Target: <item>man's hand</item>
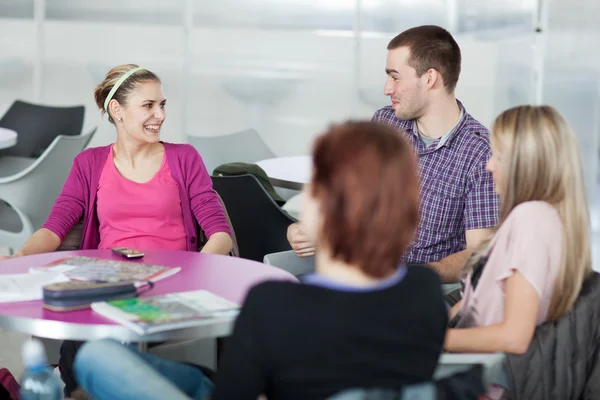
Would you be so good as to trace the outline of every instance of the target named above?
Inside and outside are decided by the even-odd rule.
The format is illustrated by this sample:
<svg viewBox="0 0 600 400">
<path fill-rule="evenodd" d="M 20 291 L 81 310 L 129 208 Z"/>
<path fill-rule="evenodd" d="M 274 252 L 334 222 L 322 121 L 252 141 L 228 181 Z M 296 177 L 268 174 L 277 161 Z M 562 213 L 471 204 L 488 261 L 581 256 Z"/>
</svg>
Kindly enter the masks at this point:
<svg viewBox="0 0 600 400">
<path fill-rule="evenodd" d="M 302 229 L 300 223 L 294 223 L 289 226 L 287 232 L 287 238 L 290 244 L 298 257 L 307 257 L 315 255 L 315 244 L 311 242 L 307 236 Z"/>
</svg>

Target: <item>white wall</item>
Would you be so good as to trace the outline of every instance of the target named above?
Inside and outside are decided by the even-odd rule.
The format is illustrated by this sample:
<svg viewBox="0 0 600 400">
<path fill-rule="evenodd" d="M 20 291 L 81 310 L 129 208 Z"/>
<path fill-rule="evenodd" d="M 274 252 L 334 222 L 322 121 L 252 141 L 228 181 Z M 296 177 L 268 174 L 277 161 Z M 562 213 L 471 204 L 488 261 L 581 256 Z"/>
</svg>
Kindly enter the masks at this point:
<svg viewBox="0 0 600 400">
<path fill-rule="evenodd" d="M 255 126 L 275 153 L 283 155 L 301 154 L 308 151 L 312 138 L 330 122 L 351 118 L 369 118 L 377 107 L 388 103 L 383 94 L 385 56 L 388 37 L 362 39 L 360 84 L 357 88 L 354 76 L 354 39 L 350 36 L 340 36 L 315 32 L 263 31 L 248 29 L 194 29 L 191 41 L 191 79 L 184 82 L 182 71 L 184 46 L 182 29 L 168 26 L 149 27 L 120 24 L 61 21 L 46 21 L 45 26 L 42 101 L 53 104 L 86 104 L 85 131 L 98 124 L 100 128 L 91 145 L 107 144 L 114 138 L 111 127 L 106 120 L 101 121 L 92 99 L 92 90 L 111 66 L 123 63 L 138 63 L 156 72 L 162 77 L 168 101 L 168 121 L 163 132 L 165 140 L 184 141 L 184 84 L 188 89 L 187 118 L 185 122 L 190 134 L 202 136 L 218 135 Z M 467 37 L 458 37 L 464 55 L 463 72 L 456 92 L 471 113 L 485 123 L 492 121 L 494 110 L 495 72 L 498 47 L 495 43 L 479 42 Z M 0 113 L 16 98 L 34 100 L 31 76 L 35 46 L 31 21 L 0 20 L 0 36 L 12 39 L 0 42 L 0 49 L 9 72 L 2 78 L 3 90 L 0 96 Z M 368 101 L 361 101 L 356 89 L 361 89 Z"/>
</svg>

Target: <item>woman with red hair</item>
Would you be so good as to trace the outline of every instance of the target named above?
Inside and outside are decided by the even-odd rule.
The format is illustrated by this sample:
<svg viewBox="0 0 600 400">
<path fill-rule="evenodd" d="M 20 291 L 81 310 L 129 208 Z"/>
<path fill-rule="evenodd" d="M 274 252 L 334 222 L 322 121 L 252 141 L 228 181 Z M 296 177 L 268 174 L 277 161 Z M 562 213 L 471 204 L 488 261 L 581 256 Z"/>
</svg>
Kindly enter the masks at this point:
<svg viewBox="0 0 600 400">
<path fill-rule="evenodd" d="M 415 161 L 410 146 L 391 128 L 367 122 L 350 122 L 333 126 L 315 141 L 313 153 L 313 175 L 311 184 L 307 185 L 302 217 L 307 233 L 317 243 L 316 272 L 300 284 L 288 282 L 265 282 L 254 287 L 249 293 L 226 345 L 215 383 L 194 367 L 143 354 L 112 341 L 99 341 L 84 345 L 74 363 L 80 384 L 96 399 L 200 399 L 210 396 L 214 399 L 255 399 L 263 393 L 269 400 L 286 399 L 323 399 L 349 388 L 378 388 L 399 389 L 403 386 L 431 380 L 443 345 L 448 318 L 437 274 L 426 267 L 398 265 L 401 255 L 411 241 L 419 219 L 418 181 Z"/>
</svg>

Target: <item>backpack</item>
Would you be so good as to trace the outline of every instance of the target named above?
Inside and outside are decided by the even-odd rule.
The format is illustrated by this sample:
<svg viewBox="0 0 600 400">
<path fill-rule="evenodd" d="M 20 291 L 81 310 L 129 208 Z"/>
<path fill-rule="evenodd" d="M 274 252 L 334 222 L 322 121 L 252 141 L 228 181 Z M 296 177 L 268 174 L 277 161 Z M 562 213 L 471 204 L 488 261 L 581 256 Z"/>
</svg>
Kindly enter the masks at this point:
<svg viewBox="0 0 600 400">
<path fill-rule="evenodd" d="M 239 162 L 233 162 L 220 165 L 214 169 L 213 176 L 234 176 L 250 174 L 255 176 L 259 182 L 275 202 L 281 207 L 286 201 L 278 195 L 266 172 L 261 167 L 256 164 Z"/>
<path fill-rule="evenodd" d="M 20 390 L 20 386 L 15 378 L 9 370 L 5 368 L 0 368 L 0 400 L 19 400 L 20 396 L 19 392 Z"/>
</svg>

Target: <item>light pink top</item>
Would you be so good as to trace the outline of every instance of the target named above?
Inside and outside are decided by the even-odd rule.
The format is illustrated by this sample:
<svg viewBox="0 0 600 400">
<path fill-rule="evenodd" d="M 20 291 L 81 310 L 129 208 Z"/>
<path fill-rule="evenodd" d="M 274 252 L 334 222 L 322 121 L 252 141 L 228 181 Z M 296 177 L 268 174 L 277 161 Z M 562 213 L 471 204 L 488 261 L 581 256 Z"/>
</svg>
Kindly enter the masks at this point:
<svg viewBox="0 0 600 400">
<path fill-rule="evenodd" d="M 519 205 L 513 209 L 490 243 L 487 253 L 489 257 L 475 290 L 471 286 L 471 272 L 467 277 L 460 314 L 471 316 L 474 326 L 486 326 L 502 322 L 504 318 L 505 292 L 505 282 L 515 271 L 519 271 L 535 289 L 540 297 L 540 307 L 535 324 L 539 325 L 546 321 L 555 281 L 560 266 L 563 249 L 563 226 L 557 210 L 547 202 L 531 201 Z"/>
<path fill-rule="evenodd" d="M 143 183 L 138 183 L 124 178 L 118 171 L 113 160 L 112 145 L 100 177 L 97 194 L 97 212 L 99 223 L 100 240 L 99 249 L 108 249 L 116 247 L 126 247 L 136 249 L 186 250 L 187 243 L 177 183 L 173 179 L 165 156 L 160 168 L 150 181 Z"/>
</svg>

